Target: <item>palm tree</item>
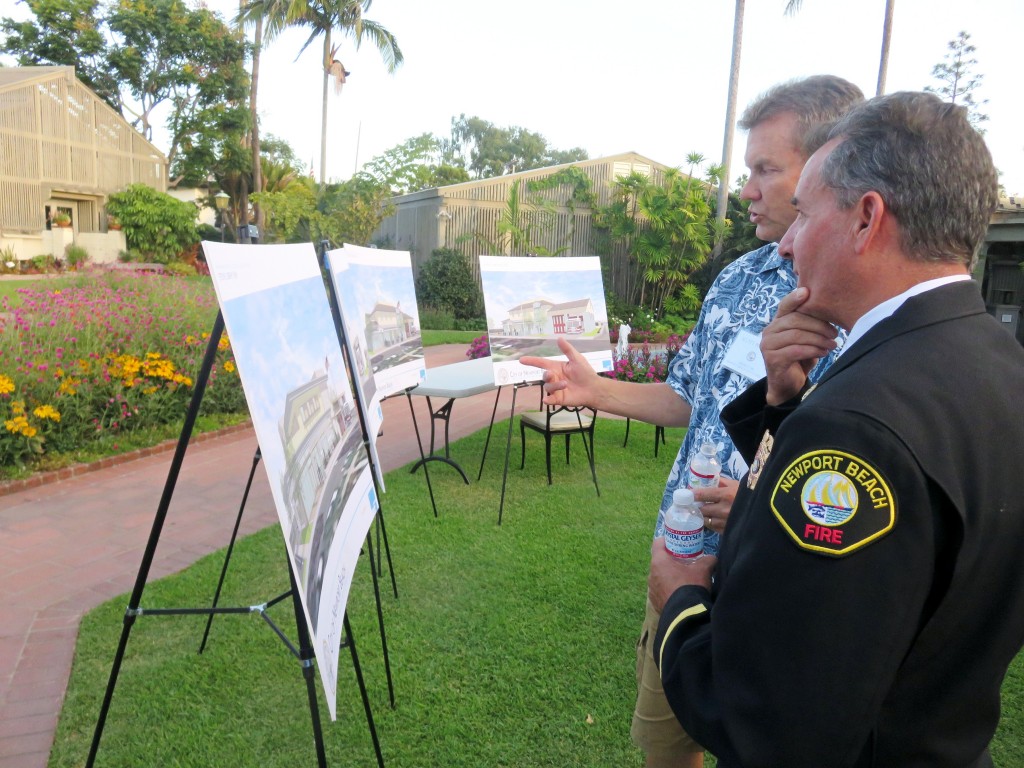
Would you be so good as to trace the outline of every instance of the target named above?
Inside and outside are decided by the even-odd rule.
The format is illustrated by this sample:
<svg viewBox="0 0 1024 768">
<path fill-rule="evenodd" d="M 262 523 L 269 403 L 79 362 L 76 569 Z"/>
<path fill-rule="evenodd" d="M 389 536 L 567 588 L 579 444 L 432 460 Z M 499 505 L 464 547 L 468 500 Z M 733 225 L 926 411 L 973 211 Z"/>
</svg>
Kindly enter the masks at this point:
<svg viewBox="0 0 1024 768">
<path fill-rule="evenodd" d="M 340 92 L 349 73 L 336 57 L 340 46 L 332 44 L 332 33 L 336 30 L 354 40 L 357 51 L 365 38 L 369 38 L 380 52 L 389 73 L 393 73 L 405 60 L 393 34 L 377 22 L 364 18 L 363 13 L 371 8 L 372 0 L 249 0 L 240 15 L 242 19 L 251 22 L 264 18 L 266 38 L 268 42 L 287 27 L 304 27 L 310 29 L 310 35 L 299 51 L 299 57 L 317 37 L 323 36 L 323 82 L 320 183 L 326 182 L 327 114 L 329 82 L 333 79 L 336 92 Z"/>
<path fill-rule="evenodd" d="M 284 18 L 287 0 L 239 0 L 239 12 L 235 22 L 240 26 L 254 26 L 254 36 L 252 46 L 252 64 L 250 88 L 250 119 L 252 166 L 252 191 L 258 193 L 264 191 L 261 151 L 258 117 L 258 93 L 261 53 L 263 45 L 264 19 Z M 262 231 L 265 225 L 263 211 L 259 205 L 253 205 L 258 230 Z"/>
<path fill-rule="evenodd" d="M 722 174 L 718 189 L 716 219 L 724 224 L 728 203 L 730 170 L 735 128 L 735 118 L 741 55 L 743 21 L 745 10 L 745 0 L 736 0 L 734 19 L 734 28 L 726 118 L 721 168 Z M 716 255 L 721 244 L 716 242 Z"/>
<path fill-rule="evenodd" d="M 887 70 L 893 23 L 895 0 L 886 0 L 885 13 L 883 25 L 883 35 L 876 92 L 876 96 L 883 94 L 885 89 Z M 802 0 L 787 0 L 785 11 L 789 16 L 798 12 L 802 5 Z"/>
</svg>

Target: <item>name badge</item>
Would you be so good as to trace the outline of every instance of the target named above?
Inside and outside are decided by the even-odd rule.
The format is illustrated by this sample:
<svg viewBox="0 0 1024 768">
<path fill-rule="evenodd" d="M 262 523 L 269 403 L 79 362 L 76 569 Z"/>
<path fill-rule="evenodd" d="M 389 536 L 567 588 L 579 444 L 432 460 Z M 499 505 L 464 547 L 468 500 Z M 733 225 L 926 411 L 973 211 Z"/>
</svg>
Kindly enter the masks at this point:
<svg viewBox="0 0 1024 768">
<path fill-rule="evenodd" d="M 766 376 L 766 369 L 759 345 L 762 336 L 740 329 L 723 359 L 723 366 L 728 369 L 752 381 L 758 381 Z"/>
</svg>

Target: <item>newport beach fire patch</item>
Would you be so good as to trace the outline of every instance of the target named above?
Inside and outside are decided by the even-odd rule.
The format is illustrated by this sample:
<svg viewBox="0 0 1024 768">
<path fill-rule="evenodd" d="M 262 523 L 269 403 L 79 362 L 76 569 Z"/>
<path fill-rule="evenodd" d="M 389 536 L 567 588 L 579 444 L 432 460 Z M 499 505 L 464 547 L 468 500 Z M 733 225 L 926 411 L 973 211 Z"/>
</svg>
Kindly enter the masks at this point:
<svg viewBox="0 0 1024 768">
<path fill-rule="evenodd" d="M 803 549 L 834 556 L 844 556 L 882 537 L 893 528 L 896 518 L 895 500 L 889 486 L 880 472 L 863 460 L 851 454 L 833 450 L 820 450 L 804 454 L 795 460 L 783 471 L 772 493 L 771 504 L 774 514 L 790 537 Z"/>
</svg>

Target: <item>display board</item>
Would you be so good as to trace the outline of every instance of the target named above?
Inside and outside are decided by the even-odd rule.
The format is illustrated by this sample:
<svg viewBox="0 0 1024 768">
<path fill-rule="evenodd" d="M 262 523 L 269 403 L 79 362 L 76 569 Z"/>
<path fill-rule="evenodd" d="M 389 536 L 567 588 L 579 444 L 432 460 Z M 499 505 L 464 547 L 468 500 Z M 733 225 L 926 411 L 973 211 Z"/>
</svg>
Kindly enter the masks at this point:
<svg viewBox="0 0 1024 768">
<path fill-rule="evenodd" d="M 347 598 L 361 547 L 378 508 L 359 418 L 315 250 L 311 244 L 281 245 L 239 245 L 203 242 L 204 249 L 256 434 L 314 647 L 332 721 L 336 716 L 337 667 Z"/>
<path fill-rule="evenodd" d="M 383 419 L 381 402 L 384 398 L 420 384 L 425 379 L 425 364 L 410 252 L 368 248 L 346 244 L 343 248 L 329 251 L 326 258 L 340 307 L 345 339 L 354 368 L 354 377 L 365 412 L 376 467 L 381 467 L 376 455 L 376 439 Z M 377 478 L 383 489 L 383 476 Z"/>
<path fill-rule="evenodd" d="M 480 256 L 479 261 L 490 347 L 496 384 L 503 385 L 538 380 L 544 375 L 541 369 L 519 363 L 519 358 L 527 355 L 565 360 L 557 345 L 557 338 L 565 338 L 599 371 L 612 371 L 613 365 L 600 261 L 598 257 L 563 257 L 543 258 Z"/>
</svg>

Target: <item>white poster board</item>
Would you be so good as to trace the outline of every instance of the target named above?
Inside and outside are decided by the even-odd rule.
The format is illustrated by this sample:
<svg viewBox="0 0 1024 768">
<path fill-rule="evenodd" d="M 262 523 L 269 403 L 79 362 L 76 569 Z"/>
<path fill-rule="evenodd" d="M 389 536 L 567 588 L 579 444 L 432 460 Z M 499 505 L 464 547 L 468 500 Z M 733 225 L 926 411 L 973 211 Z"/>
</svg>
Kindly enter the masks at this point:
<svg viewBox="0 0 1024 768">
<path fill-rule="evenodd" d="M 425 377 L 425 364 L 410 252 L 367 248 L 345 244 L 343 248 L 330 251 L 326 255 L 329 271 L 339 303 L 346 344 L 355 369 L 353 378 L 359 391 L 359 400 L 363 407 L 379 484 L 384 489 L 383 474 L 375 443 L 383 420 L 382 399 L 421 384 Z"/>
<path fill-rule="evenodd" d="M 361 428 L 313 245 L 239 245 L 203 242 L 204 248 L 258 441 L 313 644 L 332 721 L 336 716 L 337 667 L 347 598 L 360 550 L 378 507 Z"/>
<path fill-rule="evenodd" d="M 555 341 L 560 337 L 565 338 L 600 372 L 613 370 L 613 364 L 600 262 L 599 257 L 516 257 L 480 256 L 479 261 L 495 384 L 500 385 L 539 380 L 544 376 L 541 369 L 519 363 L 519 358 L 528 355 L 565 360 Z"/>
</svg>

